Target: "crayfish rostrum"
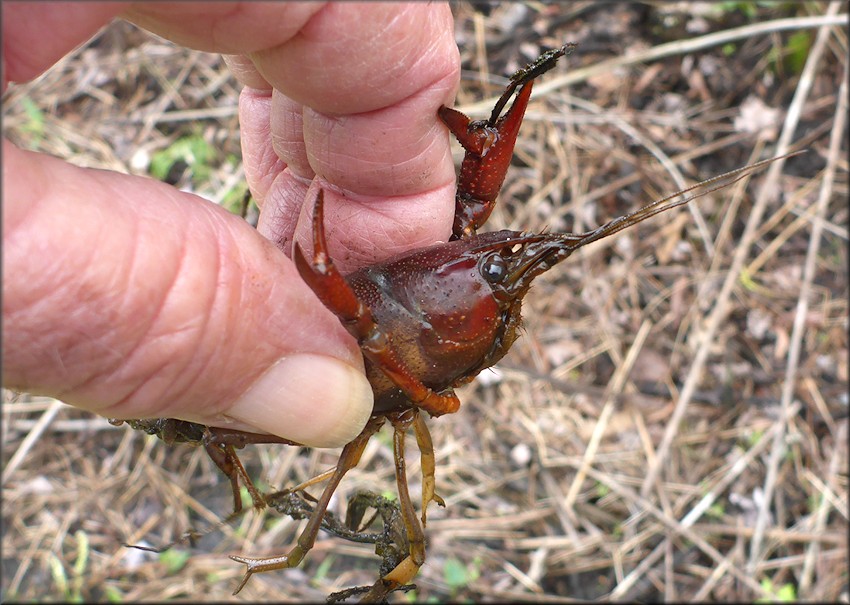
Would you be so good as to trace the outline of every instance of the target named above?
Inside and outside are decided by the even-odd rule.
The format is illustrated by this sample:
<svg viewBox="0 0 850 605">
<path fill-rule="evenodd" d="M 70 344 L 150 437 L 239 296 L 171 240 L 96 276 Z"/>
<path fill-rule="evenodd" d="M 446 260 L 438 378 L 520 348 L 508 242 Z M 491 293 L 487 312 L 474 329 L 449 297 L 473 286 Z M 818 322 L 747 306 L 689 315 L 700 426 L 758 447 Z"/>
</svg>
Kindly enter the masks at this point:
<svg viewBox="0 0 850 605">
<path fill-rule="evenodd" d="M 344 597 L 362 593 L 364 601 L 383 601 L 389 593 L 408 586 L 425 560 L 425 511 L 430 502 L 444 503 L 435 491 L 435 455 L 423 413 L 433 416 L 456 412 L 460 405 L 454 390 L 503 357 L 517 338 L 523 300 L 533 279 L 569 257 L 575 250 L 729 184 L 772 160 L 754 164 L 703 182 L 582 234 L 504 231 L 476 233 L 490 215 L 512 157 L 514 144 L 537 76 L 546 72 L 576 45 L 568 44 L 546 53 L 514 74 L 488 120 L 472 121 L 454 109 L 439 107 L 438 114 L 466 151 L 457 186 L 455 219 L 450 240 L 342 275 L 329 256 L 324 233 L 322 192 L 316 197 L 313 218 L 313 252 L 309 256 L 298 246 L 293 256 L 300 275 L 357 340 L 362 351 L 375 400 L 374 413 L 359 436 L 344 447 L 335 468 L 298 487 L 264 497 L 253 486 L 233 450 L 249 443 L 292 443 L 275 437 L 217 429 L 171 419 L 129 421 L 131 426 L 170 441 L 203 444 L 221 470 L 230 478 L 237 513 L 241 508 L 237 478 L 246 483 L 256 508 L 269 505 L 292 514 L 293 508 L 281 508 L 288 497 L 321 480 L 328 480 L 323 492 L 309 512 L 309 521 L 293 548 L 285 555 L 264 558 L 230 557 L 248 566 L 237 593 L 254 573 L 297 566 L 311 548 L 322 526 L 342 536 L 345 531 L 327 521 L 329 501 L 344 475 L 357 464 L 368 441 L 387 420 L 392 424 L 400 524 L 404 530 L 404 550 L 373 585 L 344 591 Z M 409 495 L 404 453 L 405 435 L 412 426 L 420 449 L 423 479 L 420 523 Z M 507 112 L 502 113 L 515 92 L 515 98 Z"/>
</svg>

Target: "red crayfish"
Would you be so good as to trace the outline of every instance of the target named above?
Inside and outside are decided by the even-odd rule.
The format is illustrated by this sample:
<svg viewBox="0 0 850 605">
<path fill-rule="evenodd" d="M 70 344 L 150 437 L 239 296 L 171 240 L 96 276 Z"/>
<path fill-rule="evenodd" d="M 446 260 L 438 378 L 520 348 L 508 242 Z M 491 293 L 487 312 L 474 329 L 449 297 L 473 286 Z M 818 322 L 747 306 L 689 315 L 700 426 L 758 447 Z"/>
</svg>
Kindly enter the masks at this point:
<svg viewBox="0 0 850 605">
<path fill-rule="evenodd" d="M 248 567 L 237 593 L 254 573 L 297 566 L 312 547 L 325 518 L 331 497 L 345 474 L 357 464 L 368 441 L 387 420 L 392 424 L 399 511 L 406 538 L 406 551 L 374 585 L 345 591 L 345 596 L 364 594 L 363 601 L 380 601 L 412 581 L 425 559 L 425 511 L 430 502 L 444 503 L 435 491 L 435 459 L 430 434 L 421 411 L 433 416 L 456 412 L 461 405 L 453 389 L 472 380 L 479 372 L 501 360 L 518 336 L 522 301 L 533 279 L 569 257 L 575 250 L 727 185 L 772 160 L 754 164 L 703 182 L 582 234 L 504 231 L 477 234 L 490 215 L 512 157 L 514 145 L 536 78 L 550 69 L 576 45 L 570 44 L 547 52 L 514 74 L 488 120 L 473 121 L 454 109 L 441 106 L 437 113 L 466 151 L 457 187 L 455 220 L 450 241 L 414 251 L 342 276 L 329 256 L 324 233 L 322 192 L 316 198 L 313 219 L 313 254 L 309 257 L 297 246 L 293 256 L 300 275 L 357 340 L 365 358 L 367 375 L 374 391 L 374 413 L 359 436 L 344 447 L 335 468 L 305 484 L 278 494 L 292 493 L 323 479 L 328 481 L 294 547 L 285 555 L 264 558 L 230 557 Z M 173 419 L 127 421 L 134 427 L 169 441 L 203 444 L 219 468 L 230 478 L 237 513 L 241 508 L 237 478 L 241 477 L 258 509 L 272 502 L 253 487 L 234 450 L 248 443 L 292 443 L 275 437 L 207 427 Z M 406 432 L 412 427 L 420 450 L 423 478 L 420 522 L 409 496 L 404 454 Z M 507 112 L 501 114 L 515 92 L 516 97 Z"/>
</svg>

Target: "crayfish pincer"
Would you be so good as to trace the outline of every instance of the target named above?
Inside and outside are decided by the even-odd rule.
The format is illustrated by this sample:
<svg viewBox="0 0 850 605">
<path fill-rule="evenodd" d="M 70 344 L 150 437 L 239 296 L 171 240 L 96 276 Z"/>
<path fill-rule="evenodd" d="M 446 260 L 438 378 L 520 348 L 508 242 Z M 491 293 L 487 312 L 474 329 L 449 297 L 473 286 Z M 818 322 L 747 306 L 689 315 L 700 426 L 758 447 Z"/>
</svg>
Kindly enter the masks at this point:
<svg viewBox="0 0 850 605">
<path fill-rule="evenodd" d="M 454 109 L 441 107 L 437 113 L 465 150 L 457 185 L 455 220 L 450 240 L 342 275 L 335 266 L 326 243 L 323 218 L 323 195 L 320 190 L 314 202 L 312 254 L 295 247 L 294 261 L 302 278 L 356 339 L 362 351 L 375 402 L 373 413 L 360 435 L 344 447 L 334 469 L 283 494 L 287 495 L 326 478 L 327 484 L 309 514 L 309 520 L 293 548 L 285 555 L 261 558 L 230 557 L 248 566 L 237 593 L 255 573 L 297 566 L 312 547 L 321 528 L 327 526 L 329 500 L 346 473 L 357 464 L 369 440 L 387 420 L 392 425 L 399 514 L 404 530 L 401 552 L 373 585 L 343 591 L 344 596 L 362 595 L 364 602 L 383 601 L 393 591 L 407 588 L 424 562 L 426 507 L 432 502 L 444 504 L 435 491 L 435 455 L 424 413 L 433 416 L 456 412 L 461 405 L 453 389 L 472 380 L 479 372 L 501 360 L 519 335 L 522 302 L 534 278 L 558 265 L 578 249 L 732 183 L 773 160 L 768 160 L 707 180 L 582 234 L 505 231 L 478 233 L 492 211 L 507 170 L 535 79 L 550 69 L 576 45 L 570 43 L 541 55 L 538 59 L 514 74 L 488 120 L 474 121 Z M 264 443 L 263 435 L 247 441 L 242 434 L 216 440 L 216 428 L 183 427 L 176 440 L 203 442 L 235 487 L 237 475 L 249 482 L 232 448 L 247 443 Z M 412 427 L 419 447 L 423 478 L 420 518 L 416 513 L 408 491 L 405 460 L 405 437 Z M 161 427 L 147 424 L 138 427 L 160 431 Z"/>
</svg>

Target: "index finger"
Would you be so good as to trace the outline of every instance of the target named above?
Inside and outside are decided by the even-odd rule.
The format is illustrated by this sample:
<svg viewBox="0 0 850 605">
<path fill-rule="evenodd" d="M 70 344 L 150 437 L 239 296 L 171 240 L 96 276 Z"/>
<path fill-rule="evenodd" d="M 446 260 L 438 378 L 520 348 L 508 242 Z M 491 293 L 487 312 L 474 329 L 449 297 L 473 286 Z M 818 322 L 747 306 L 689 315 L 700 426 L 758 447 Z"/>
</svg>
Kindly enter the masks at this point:
<svg viewBox="0 0 850 605">
<path fill-rule="evenodd" d="M 135 7 L 129 14 L 134 21 L 171 38 L 200 48 L 209 43 L 214 50 L 245 53 L 251 62 L 235 61 L 237 76 L 252 87 L 243 91 L 240 107 L 244 163 L 250 186 L 264 209 L 259 229 L 288 253 L 295 238 L 309 244 L 309 210 L 302 207 L 312 178 L 325 188 L 331 253 L 345 270 L 448 237 L 453 213 L 454 173 L 447 130 L 437 121 L 436 108 L 453 100 L 459 76 L 459 61 L 449 6 L 442 4 L 331 3 L 325 6 L 309 4 L 313 12 L 306 14 L 303 4 L 245 5 L 227 15 L 231 27 L 223 27 L 207 12 L 200 26 L 184 15 L 147 4 Z M 222 22 L 226 18 L 220 5 L 212 5 Z M 203 37 L 211 32 L 220 34 L 213 43 Z M 272 20 L 284 24 L 275 30 L 266 26 Z M 253 27 L 254 35 L 246 38 L 242 33 Z"/>
</svg>

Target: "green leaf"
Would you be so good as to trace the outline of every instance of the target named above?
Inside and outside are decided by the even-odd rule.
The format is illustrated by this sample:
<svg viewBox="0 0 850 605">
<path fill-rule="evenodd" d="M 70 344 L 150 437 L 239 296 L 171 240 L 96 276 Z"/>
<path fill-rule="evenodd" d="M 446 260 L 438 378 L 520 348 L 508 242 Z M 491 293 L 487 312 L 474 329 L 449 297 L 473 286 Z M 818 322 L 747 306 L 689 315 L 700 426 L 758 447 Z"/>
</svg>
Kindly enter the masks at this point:
<svg viewBox="0 0 850 605">
<path fill-rule="evenodd" d="M 469 577 L 466 568 L 461 561 L 455 558 L 448 558 L 444 564 L 443 572 L 445 581 L 450 588 L 454 590 L 461 588 L 467 585 L 469 581 Z"/>
<path fill-rule="evenodd" d="M 75 537 L 77 541 L 77 558 L 74 567 L 74 576 L 82 576 L 85 572 L 87 565 L 90 551 L 88 538 L 86 533 L 79 529 L 75 534 Z"/>
<path fill-rule="evenodd" d="M 720 519 L 724 518 L 725 512 L 725 508 L 722 502 L 716 502 L 710 506 L 706 513 L 709 518 Z"/>
<path fill-rule="evenodd" d="M 444 566 L 443 573 L 445 581 L 453 593 L 459 589 L 467 586 L 474 581 L 480 576 L 480 568 L 481 560 L 477 557 L 470 565 L 466 565 L 456 558 L 450 557 L 445 561 Z"/>
<path fill-rule="evenodd" d="M 753 279 L 752 275 L 750 273 L 747 269 L 742 269 L 739 278 L 741 284 L 747 291 L 753 292 L 757 290 L 757 285 Z"/>
<path fill-rule="evenodd" d="M 73 602 L 83 602 L 82 596 L 84 579 L 90 552 L 88 536 L 84 531 L 79 530 L 74 534 L 77 541 L 77 557 L 75 561 L 73 571 L 72 586 L 70 598 Z"/>
<path fill-rule="evenodd" d="M 754 602 L 759 603 L 794 602 L 797 600 L 795 586 L 788 583 L 784 584 L 777 590 L 774 586 L 771 578 L 764 578 L 760 584 L 762 588 L 768 595 L 760 598 Z"/>
<path fill-rule="evenodd" d="M 811 43 L 811 36 L 809 32 L 802 30 L 791 35 L 788 41 L 787 48 L 788 53 L 785 60 L 788 68 L 792 73 L 797 74 L 801 73 L 809 54 Z"/>
<path fill-rule="evenodd" d="M 795 587 L 791 583 L 787 583 L 782 585 L 777 593 L 777 597 L 780 602 L 795 602 L 797 599 Z"/>
<path fill-rule="evenodd" d="M 325 578 L 326 578 L 335 559 L 334 555 L 330 554 L 320 563 L 315 573 L 313 578 L 313 582 L 318 584 Z"/>
<path fill-rule="evenodd" d="M 67 576 L 62 563 L 56 555 L 51 553 L 48 559 L 48 563 L 53 581 L 61 594 L 67 599 L 69 595 Z"/>
<path fill-rule="evenodd" d="M 721 2 L 719 5 L 721 13 L 740 12 L 749 19 L 753 19 L 757 14 L 757 9 L 755 4 L 751 2 L 741 1 L 729 1 L 725 2 Z"/>
<path fill-rule="evenodd" d="M 21 101 L 26 115 L 29 121 L 24 128 L 27 132 L 34 134 L 41 135 L 44 133 L 45 116 L 43 111 L 39 108 L 37 104 L 27 97 L 23 97 Z"/>
<path fill-rule="evenodd" d="M 24 142 L 28 149 L 33 150 L 38 150 L 44 137 L 45 129 L 45 114 L 37 104 L 27 97 L 23 97 L 21 101 L 25 114 L 28 119 L 26 123 L 21 125 L 21 131 L 31 136 L 31 139 Z"/>
<path fill-rule="evenodd" d="M 747 447 L 751 448 L 757 445 L 764 437 L 765 431 L 761 429 L 757 429 L 755 430 L 747 431 L 744 436 L 745 438 L 745 443 Z"/>
<path fill-rule="evenodd" d="M 120 590 L 115 587 L 107 584 L 104 588 L 104 594 L 107 601 L 111 603 L 119 603 L 123 602 L 123 594 Z"/>
<path fill-rule="evenodd" d="M 233 214 L 241 215 L 244 199 L 248 192 L 247 185 L 243 183 L 232 188 L 224 195 L 221 205 Z"/>
<path fill-rule="evenodd" d="M 164 564 L 169 575 L 175 574 L 183 568 L 188 560 L 190 555 L 188 551 L 174 549 L 170 549 L 163 552 L 159 555 L 159 560 Z"/>
<path fill-rule="evenodd" d="M 239 488 L 240 499 L 244 506 L 245 502 L 250 502 L 253 507 L 253 502 L 250 494 L 247 488 L 243 485 Z"/>
<path fill-rule="evenodd" d="M 190 135 L 176 140 L 168 148 L 155 152 L 151 159 L 150 170 L 152 175 L 159 180 L 165 180 L 175 163 L 182 161 L 189 167 L 193 174 L 193 181 L 202 182 L 208 178 L 210 171 L 209 164 L 215 155 L 215 149 L 202 137 L 198 135 Z"/>
<path fill-rule="evenodd" d="M 606 485 L 602 483 L 597 482 L 595 487 L 596 497 L 602 499 L 610 493 L 610 488 Z"/>
</svg>

